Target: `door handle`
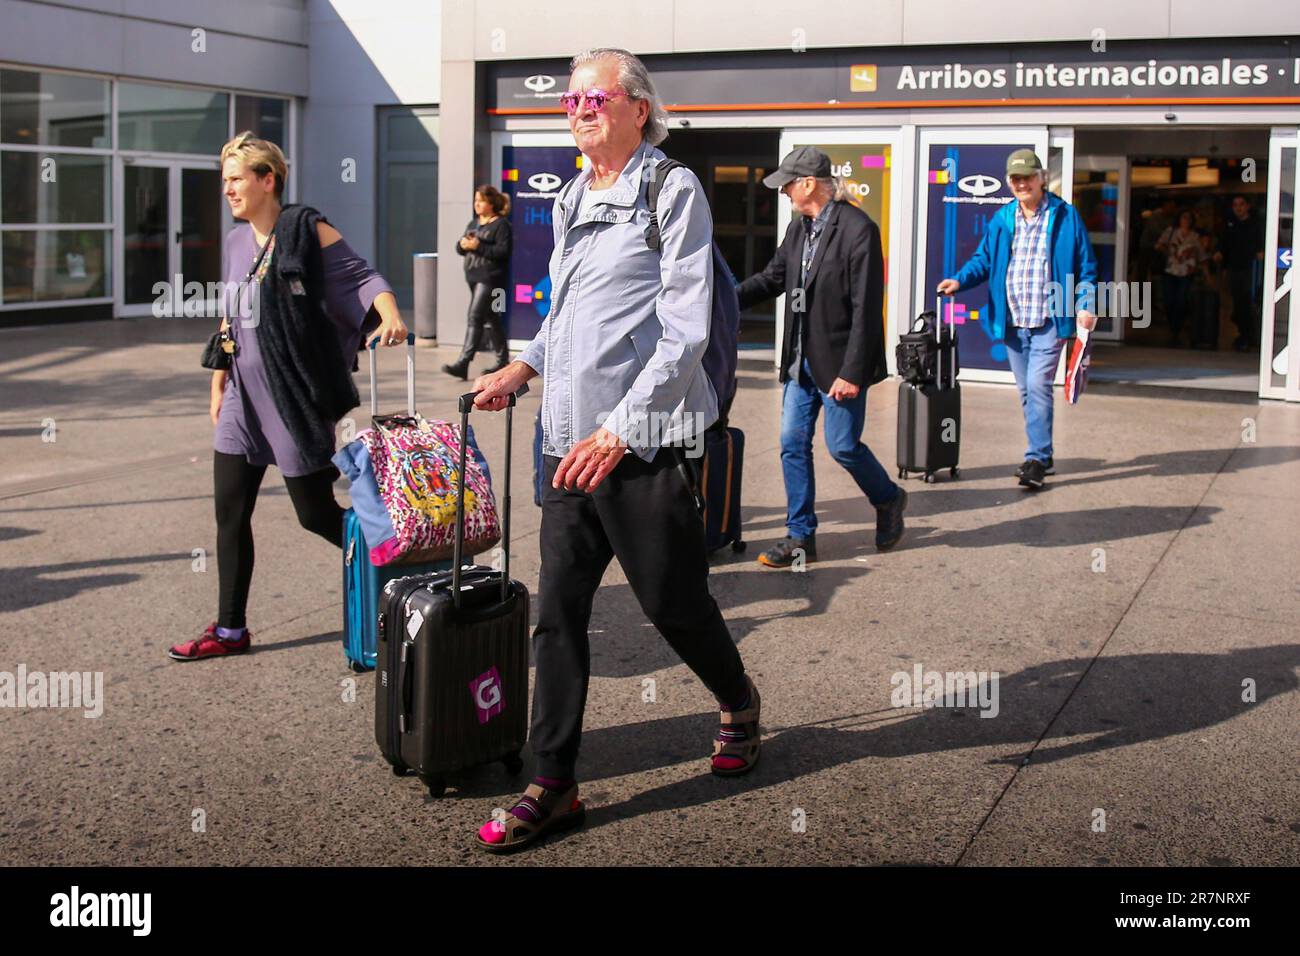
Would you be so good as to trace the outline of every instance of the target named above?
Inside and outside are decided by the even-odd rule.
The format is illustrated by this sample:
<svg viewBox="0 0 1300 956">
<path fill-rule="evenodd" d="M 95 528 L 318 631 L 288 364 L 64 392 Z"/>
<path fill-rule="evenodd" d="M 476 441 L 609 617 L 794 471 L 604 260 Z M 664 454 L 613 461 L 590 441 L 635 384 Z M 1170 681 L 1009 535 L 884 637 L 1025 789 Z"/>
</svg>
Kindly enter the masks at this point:
<svg viewBox="0 0 1300 956">
<path fill-rule="evenodd" d="M 183 236 L 183 231 L 177 230 L 175 234 L 175 241 L 178 245 L 182 242 Z"/>
</svg>

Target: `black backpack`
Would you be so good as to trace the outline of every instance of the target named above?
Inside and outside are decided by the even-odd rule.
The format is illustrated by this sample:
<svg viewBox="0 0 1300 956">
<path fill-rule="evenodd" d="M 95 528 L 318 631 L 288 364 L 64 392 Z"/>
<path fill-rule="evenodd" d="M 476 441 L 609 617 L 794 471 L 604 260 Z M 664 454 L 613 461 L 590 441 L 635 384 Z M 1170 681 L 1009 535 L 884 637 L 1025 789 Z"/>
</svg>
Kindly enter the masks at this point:
<svg viewBox="0 0 1300 956">
<path fill-rule="evenodd" d="M 896 350 L 896 360 L 897 372 L 903 380 L 913 384 L 936 384 L 938 362 L 941 349 L 943 352 L 943 367 L 949 382 L 955 382 L 959 369 L 957 342 L 955 330 L 947 331 L 941 343 L 938 337 L 937 320 L 935 311 L 926 311 L 917 317 L 908 332 L 901 335 Z"/>
</svg>

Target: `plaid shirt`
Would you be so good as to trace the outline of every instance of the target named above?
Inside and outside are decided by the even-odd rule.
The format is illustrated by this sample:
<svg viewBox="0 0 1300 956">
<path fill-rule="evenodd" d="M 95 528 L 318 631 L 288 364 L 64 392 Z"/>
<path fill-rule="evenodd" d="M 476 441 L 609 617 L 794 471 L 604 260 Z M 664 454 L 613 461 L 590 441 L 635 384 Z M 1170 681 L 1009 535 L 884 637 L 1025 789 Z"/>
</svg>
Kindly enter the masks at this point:
<svg viewBox="0 0 1300 956">
<path fill-rule="evenodd" d="M 1046 222 L 1048 217 L 1045 203 L 1041 203 L 1036 215 L 1028 219 L 1019 207 L 1016 212 L 1011 254 L 1006 280 L 1007 299 L 1012 323 L 1015 327 L 1038 328 L 1047 323 L 1045 285 L 1048 279 L 1049 265 Z"/>
</svg>

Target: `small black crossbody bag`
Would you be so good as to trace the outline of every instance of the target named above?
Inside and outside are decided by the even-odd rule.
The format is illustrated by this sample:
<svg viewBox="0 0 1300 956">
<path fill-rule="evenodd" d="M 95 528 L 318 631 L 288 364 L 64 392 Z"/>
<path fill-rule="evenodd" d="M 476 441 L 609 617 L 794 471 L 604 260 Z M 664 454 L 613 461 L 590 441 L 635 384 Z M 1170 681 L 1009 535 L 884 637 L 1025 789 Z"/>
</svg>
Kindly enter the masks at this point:
<svg viewBox="0 0 1300 956">
<path fill-rule="evenodd" d="M 211 336 L 203 351 L 201 361 L 202 367 L 213 370 L 228 370 L 238 349 L 236 341 L 229 333 L 228 329 L 222 329 Z M 251 279 L 260 266 L 271 244 L 272 234 L 263 245 L 258 257 L 240 284 L 241 287 Z M 224 321 L 228 324 L 228 317 L 224 316 L 226 299 L 223 291 L 221 302 Z"/>
</svg>

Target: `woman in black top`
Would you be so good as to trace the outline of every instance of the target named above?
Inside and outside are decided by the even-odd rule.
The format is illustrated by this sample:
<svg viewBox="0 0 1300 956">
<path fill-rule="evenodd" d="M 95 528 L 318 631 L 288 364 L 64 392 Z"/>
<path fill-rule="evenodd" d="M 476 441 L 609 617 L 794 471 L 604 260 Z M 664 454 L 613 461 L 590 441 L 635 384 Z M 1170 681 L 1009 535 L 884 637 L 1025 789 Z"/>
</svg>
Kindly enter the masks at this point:
<svg viewBox="0 0 1300 956">
<path fill-rule="evenodd" d="M 507 216 L 510 204 L 508 197 L 489 184 L 476 187 L 473 204 L 475 214 L 455 248 L 463 258 L 466 278 L 471 290 L 466 335 L 461 355 L 453 364 L 441 366 L 443 371 L 462 380 L 467 380 L 469 365 L 477 351 L 494 351 L 497 362 L 483 374 L 496 371 L 509 363 L 509 352 L 502 318 L 506 305 L 506 287 L 508 264 L 512 246 L 512 230 Z"/>
</svg>

